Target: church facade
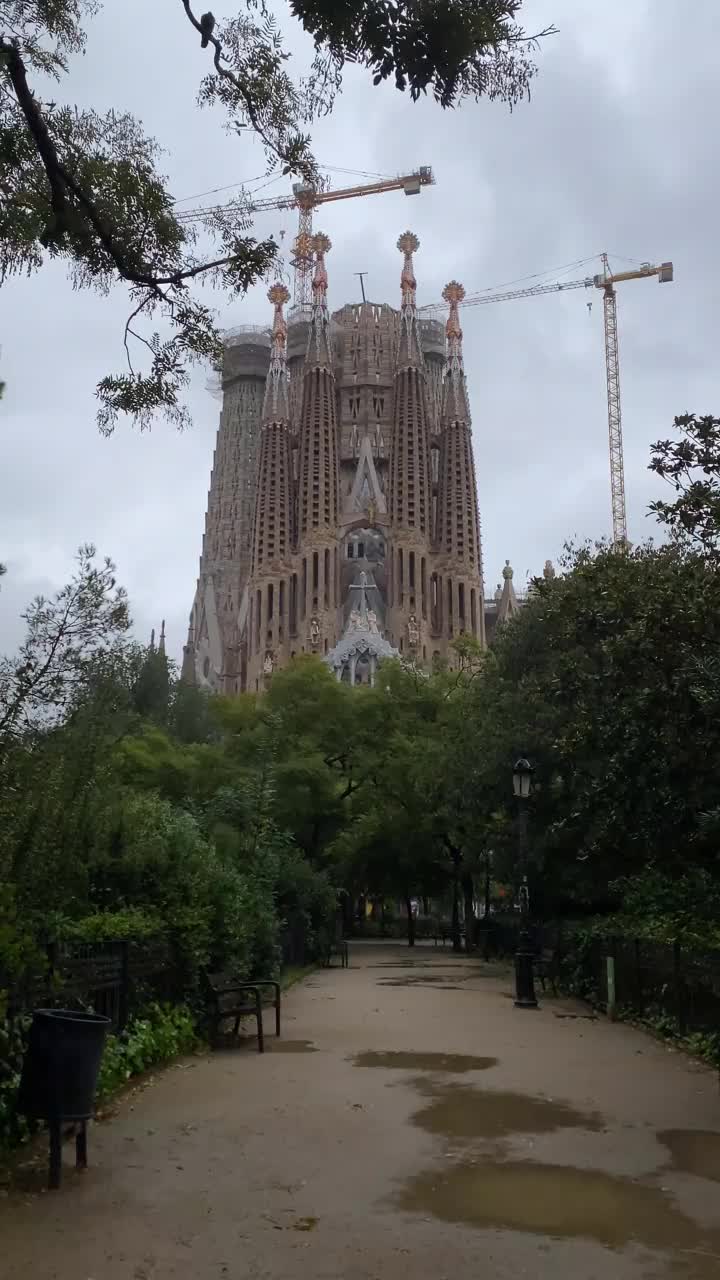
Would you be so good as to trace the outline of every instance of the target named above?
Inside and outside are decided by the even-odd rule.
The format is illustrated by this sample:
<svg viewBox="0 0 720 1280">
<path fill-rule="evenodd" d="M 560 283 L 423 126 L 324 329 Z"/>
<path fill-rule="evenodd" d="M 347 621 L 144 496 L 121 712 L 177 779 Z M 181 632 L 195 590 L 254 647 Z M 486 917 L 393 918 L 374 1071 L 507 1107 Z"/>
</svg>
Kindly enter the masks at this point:
<svg viewBox="0 0 720 1280">
<path fill-rule="evenodd" d="M 271 328 L 238 330 L 226 341 L 222 373 L 223 405 L 212 471 L 200 567 L 183 660 L 183 677 L 217 692 L 261 691 L 276 670 L 302 652 L 319 655 L 342 681 L 373 682 L 380 660 L 393 655 L 429 668 L 436 659 L 455 661 L 454 638 L 467 632 L 484 646 L 495 625 L 520 607 L 507 564 L 503 586 L 488 603 L 484 600 L 482 556 L 468 394 L 464 370 L 459 309 L 465 290 L 454 280 L 443 290 L 449 311 L 446 324 L 417 316 L 414 260 L 418 239 L 408 231 L 397 240 L 402 259 L 399 306 L 362 302 L 329 312 L 327 258 L 331 243 L 322 233 L 313 237 L 313 307 L 286 320 L 287 288 L 277 283 L 267 293 L 273 309 Z"/>
</svg>

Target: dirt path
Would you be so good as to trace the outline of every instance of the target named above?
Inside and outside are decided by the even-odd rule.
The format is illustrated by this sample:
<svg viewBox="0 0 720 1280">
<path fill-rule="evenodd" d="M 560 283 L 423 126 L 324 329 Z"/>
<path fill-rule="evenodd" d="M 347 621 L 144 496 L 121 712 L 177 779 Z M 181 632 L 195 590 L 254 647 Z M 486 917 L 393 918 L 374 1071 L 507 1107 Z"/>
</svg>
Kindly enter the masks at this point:
<svg viewBox="0 0 720 1280">
<path fill-rule="evenodd" d="M 90 1171 L 80 1178 L 69 1167 L 59 1194 L 12 1193 L 0 1203 L 0 1275 L 8 1280 L 186 1280 L 483 1280 L 635 1280 L 666 1277 L 706 1280 L 720 1275 L 720 1101 L 715 1076 L 629 1028 L 589 1019 L 583 1007 L 548 998 L 540 1012 L 514 1010 L 510 975 L 433 949 L 367 946 L 352 949 L 350 971 L 322 971 L 291 992 L 285 1003 L 285 1038 L 262 1058 L 248 1048 L 192 1060 L 170 1070 L 123 1104 L 115 1118 L 90 1130 Z"/>
</svg>

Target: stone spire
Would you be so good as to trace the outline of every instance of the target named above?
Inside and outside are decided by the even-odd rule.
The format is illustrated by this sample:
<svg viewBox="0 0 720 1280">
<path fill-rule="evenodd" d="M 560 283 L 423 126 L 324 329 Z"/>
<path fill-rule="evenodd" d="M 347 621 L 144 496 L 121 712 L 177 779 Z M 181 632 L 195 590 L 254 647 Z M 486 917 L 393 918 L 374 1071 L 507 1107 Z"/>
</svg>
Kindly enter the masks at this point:
<svg viewBox="0 0 720 1280">
<path fill-rule="evenodd" d="M 424 366 L 418 333 L 415 301 L 416 285 L 412 256 L 419 246 L 418 237 L 407 231 L 397 241 L 404 263 L 401 278 L 402 293 L 398 357 L 393 390 L 393 432 L 390 483 L 390 512 L 393 523 L 399 528 L 416 532 L 424 539 L 430 536 L 430 477 L 429 434 Z"/>
<path fill-rule="evenodd" d="M 286 287 L 278 281 L 268 292 L 268 298 L 274 307 L 274 317 L 272 329 L 270 364 L 265 386 L 265 392 L 262 411 L 262 420 L 287 423 L 289 419 L 287 356 L 287 323 L 284 315 L 283 308 L 290 296 Z"/>
<path fill-rule="evenodd" d="M 321 232 L 312 237 L 312 246 L 315 256 L 315 267 L 312 282 L 312 309 L 306 357 L 306 368 L 324 367 L 332 369 L 333 364 L 330 337 L 330 322 L 327 304 L 328 279 L 325 258 L 332 246 L 328 236 Z"/>
<path fill-rule="evenodd" d="M 158 653 L 165 656 L 166 650 L 165 619 L 162 619 L 161 626 L 158 649 Z"/>
<path fill-rule="evenodd" d="M 313 299 L 309 338 L 304 370 L 299 432 L 299 490 L 298 535 L 301 542 L 315 531 L 335 530 L 338 518 L 338 474 L 336 408 L 336 391 L 330 342 L 330 329 L 327 305 L 327 276 L 325 256 L 331 246 L 327 236 L 319 233 L 314 239 L 316 262 L 313 284 Z"/>
<path fill-rule="evenodd" d="M 501 624 L 517 614 L 521 607 L 516 594 L 513 583 L 513 570 L 508 559 L 506 561 L 502 573 L 504 581 L 501 594 L 497 604 L 497 623 Z"/>
<path fill-rule="evenodd" d="M 252 578 L 287 558 L 291 551 L 293 535 L 293 495 L 291 449 L 289 434 L 288 381 L 286 360 L 287 326 L 283 311 L 290 295 L 283 283 L 275 283 L 268 292 L 268 297 L 274 308 L 270 365 L 267 377 L 262 416 L 259 465 L 253 528 Z"/>
<path fill-rule="evenodd" d="M 449 312 L 446 324 L 446 365 L 443 390 L 443 405 L 442 414 L 445 422 L 454 420 L 467 422 L 471 421 L 464 368 L 462 344 L 463 336 L 459 315 L 459 305 L 465 297 L 465 288 L 456 281 L 450 281 L 443 291 L 443 298 L 449 305 Z"/>
<path fill-rule="evenodd" d="M 437 541 L 440 552 L 453 559 L 455 571 L 480 576 L 481 561 L 476 482 L 472 445 L 469 407 L 462 356 L 462 332 L 457 308 L 465 295 L 464 287 L 454 280 L 444 288 L 443 297 L 449 304 L 449 314 L 446 327 L 447 347 L 447 363 L 444 381 L 441 423 L 441 447 L 437 517 Z"/>
<path fill-rule="evenodd" d="M 414 269 L 413 255 L 419 248 L 419 240 L 414 233 L 407 231 L 400 236 L 397 242 L 397 247 L 403 255 L 403 266 L 401 274 L 401 301 L 400 326 L 397 363 L 399 368 L 406 366 L 414 366 L 422 368 L 424 363 L 419 335 L 416 305 L 416 293 L 417 285 Z"/>
<path fill-rule="evenodd" d="M 193 622 L 193 615 L 191 612 L 189 621 L 187 639 L 183 649 L 183 656 L 181 670 L 181 680 L 186 684 L 196 685 L 195 652 L 195 642 Z"/>
</svg>

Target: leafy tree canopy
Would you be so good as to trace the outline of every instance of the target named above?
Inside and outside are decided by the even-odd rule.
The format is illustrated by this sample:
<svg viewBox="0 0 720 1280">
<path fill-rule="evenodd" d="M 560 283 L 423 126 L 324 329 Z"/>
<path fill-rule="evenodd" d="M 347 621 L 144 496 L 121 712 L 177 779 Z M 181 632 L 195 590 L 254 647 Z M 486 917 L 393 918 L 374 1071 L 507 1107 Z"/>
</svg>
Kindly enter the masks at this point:
<svg viewBox="0 0 720 1280">
<path fill-rule="evenodd" d="M 249 198 L 243 193 L 224 209 L 211 211 L 198 227 L 178 221 L 168 180 L 159 167 L 160 146 L 121 104 L 107 113 L 73 104 L 74 61 L 85 48 L 88 23 L 101 7 L 100 0 L 0 0 L 0 277 L 34 272 L 50 259 L 61 258 L 68 266 L 74 287 L 107 291 L 120 281 L 128 287 L 131 309 L 125 328 L 126 370 L 104 377 L 97 387 L 100 430 L 111 433 L 122 413 L 147 428 L 158 411 L 181 427 L 189 418 L 182 398 L 192 363 L 220 358 L 221 346 L 215 316 L 194 286 L 206 283 L 235 298 L 273 269 L 276 242 L 254 238 Z M 347 61 L 368 67 L 375 83 L 390 77 L 414 97 L 428 90 L 446 108 L 468 97 L 490 97 L 512 105 L 527 95 L 535 69 L 531 56 L 538 37 L 528 37 L 517 23 L 521 0 L 450 0 L 443 4 L 377 0 L 290 0 L 290 10 L 315 40 L 315 58 L 308 76 L 293 79 L 281 31 L 264 0 L 246 0 L 235 16 L 198 15 L 189 0 L 176 0 L 175 23 L 184 23 L 208 69 L 197 93 L 201 107 L 219 106 L 240 141 L 250 130 L 262 140 L 269 168 L 320 185 L 309 132 L 315 119 L 331 111 Z"/>
<path fill-rule="evenodd" d="M 657 441 L 653 446 L 650 468 L 670 484 L 677 496 L 674 502 L 654 501 L 649 508 L 667 528 L 676 542 L 699 553 L 716 566 L 720 563 L 720 419 L 711 415 L 699 416 L 686 414 L 675 418 L 674 425 L 680 438 Z"/>
<path fill-rule="evenodd" d="M 703 560 L 674 548 L 642 547 L 623 555 L 603 545 L 571 552 L 563 577 L 537 581 L 534 597 L 498 638 L 485 679 L 472 685 L 468 732 L 475 732 L 485 793 L 511 813 L 509 769 L 515 752 L 522 750 L 535 761 L 540 788 L 533 799 L 531 829 L 538 890 L 557 902 L 564 898 L 601 904 L 608 901 L 607 883 L 656 862 L 668 876 L 683 870 L 689 857 L 708 868 L 716 865 L 716 844 L 703 833 L 702 814 L 714 803 L 720 742 L 716 721 L 702 702 L 714 695 L 701 656 L 714 655 L 720 642 L 720 589 L 717 576 Z"/>
</svg>

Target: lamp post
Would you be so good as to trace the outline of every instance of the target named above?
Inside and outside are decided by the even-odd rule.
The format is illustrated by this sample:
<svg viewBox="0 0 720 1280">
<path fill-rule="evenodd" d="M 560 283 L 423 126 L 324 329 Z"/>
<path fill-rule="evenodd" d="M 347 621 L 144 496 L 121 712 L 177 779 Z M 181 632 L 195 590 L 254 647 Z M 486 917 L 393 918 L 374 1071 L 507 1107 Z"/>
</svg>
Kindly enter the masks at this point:
<svg viewBox="0 0 720 1280">
<path fill-rule="evenodd" d="M 529 893 L 527 875 L 527 804 L 532 788 L 533 767 L 525 757 L 520 757 L 513 766 L 513 790 L 518 804 L 519 860 L 521 876 L 520 897 L 521 925 L 518 946 L 515 959 L 516 979 L 515 1008 L 538 1008 L 534 987 L 533 952 L 529 929 Z"/>
</svg>

